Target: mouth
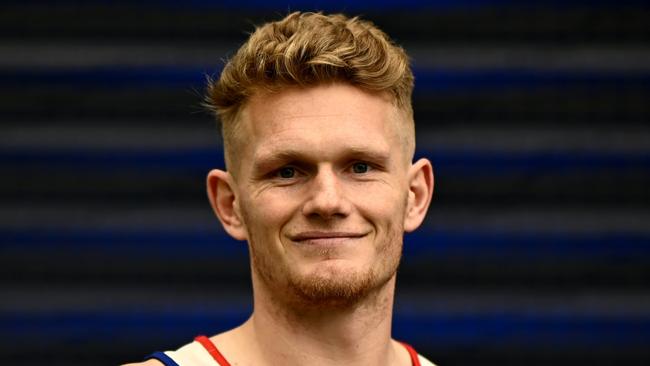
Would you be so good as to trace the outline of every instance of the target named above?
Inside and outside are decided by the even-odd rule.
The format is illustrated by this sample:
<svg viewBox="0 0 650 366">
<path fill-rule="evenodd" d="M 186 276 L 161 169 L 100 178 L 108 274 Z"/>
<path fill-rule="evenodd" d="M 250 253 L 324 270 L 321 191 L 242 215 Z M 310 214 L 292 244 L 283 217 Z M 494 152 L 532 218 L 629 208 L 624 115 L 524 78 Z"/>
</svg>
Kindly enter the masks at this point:
<svg viewBox="0 0 650 366">
<path fill-rule="evenodd" d="M 307 231 L 305 232 L 301 232 L 295 235 L 290 235 L 289 238 L 293 241 L 300 244 L 325 245 L 332 245 L 343 244 L 348 241 L 361 238 L 368 234 L 364 233 L 339 231 Z"/>
</svg>

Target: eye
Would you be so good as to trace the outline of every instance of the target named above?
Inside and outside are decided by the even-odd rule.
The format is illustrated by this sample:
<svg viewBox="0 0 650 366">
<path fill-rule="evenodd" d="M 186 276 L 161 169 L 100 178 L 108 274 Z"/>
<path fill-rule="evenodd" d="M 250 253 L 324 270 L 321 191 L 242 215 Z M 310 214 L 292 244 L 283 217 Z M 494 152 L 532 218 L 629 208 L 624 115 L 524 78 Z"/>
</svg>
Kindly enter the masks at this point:
<svg viewBox="0 0 650 366">
<path fill-rule="evenodd" d="M 284 179 L 289 179 L 294 177 L 296 173 L 295 168 L 288 166 L 287 167 L 283 167 L 278 170 L 277 172 L 277 176 Z"/>
<path fill-rule="evenodd" d="M 354 173 L 358 174 L 362 174 L 368 172 L 370 168 L 368 164 L 363 162 L 357 162 L 352 165 L 352 169 Z"/>
</svg>

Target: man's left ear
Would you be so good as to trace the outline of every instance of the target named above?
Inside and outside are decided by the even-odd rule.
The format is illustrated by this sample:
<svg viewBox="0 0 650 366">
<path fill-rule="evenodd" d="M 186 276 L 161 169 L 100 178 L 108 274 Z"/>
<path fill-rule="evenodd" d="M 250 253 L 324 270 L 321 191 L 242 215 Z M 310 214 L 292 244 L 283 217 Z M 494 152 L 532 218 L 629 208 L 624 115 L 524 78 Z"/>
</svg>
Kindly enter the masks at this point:
<svg viewBox="0 0 650 366">
<path fill-rule="evenodd" d="M 404 220 L 404 231 L 411 232 L 418 228 L 423 221 L 431 201 L 434 189 L 434 178 L 432 165 L 428 159 L 420 159 L 411 166 L 408 173 L 409 185 L 407 208 Z"/>
</svg>

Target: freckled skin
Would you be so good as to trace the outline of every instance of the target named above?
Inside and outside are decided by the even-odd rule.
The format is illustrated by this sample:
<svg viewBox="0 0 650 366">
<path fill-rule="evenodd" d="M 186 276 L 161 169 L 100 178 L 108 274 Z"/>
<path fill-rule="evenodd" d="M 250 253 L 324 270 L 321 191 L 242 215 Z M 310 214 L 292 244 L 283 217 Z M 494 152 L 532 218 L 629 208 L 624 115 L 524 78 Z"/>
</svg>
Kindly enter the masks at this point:
<svg viewBox="0 0 650 366">
<path fill-rule="evenodd" d="M 361 298 L 384 284 L 394 276 L 401 255 L 403 224 L 408 192 L 407 171 L 409 166 L 405 162 L 394 106 L 380 95 L 370 94 L 350 86 L 337 84 L 307 89 L 293 89 L 274 95 L 264 95 L 252 99 L 246 108 L 241 122 L 243 131 L 250 137 L 241 155 L 254 158 L 242 159 L 238 170 L 239 206 L 246 228 L 254 271 L 267 289 L 282 294 L 287 301 L 304 302 L 311 304 L 347 304 Z M 338 245 L 314 246 L 292 240 L 299 232 L 344 232 L 361 236 L 348 239 L 340 239 Z"/>
</svg>

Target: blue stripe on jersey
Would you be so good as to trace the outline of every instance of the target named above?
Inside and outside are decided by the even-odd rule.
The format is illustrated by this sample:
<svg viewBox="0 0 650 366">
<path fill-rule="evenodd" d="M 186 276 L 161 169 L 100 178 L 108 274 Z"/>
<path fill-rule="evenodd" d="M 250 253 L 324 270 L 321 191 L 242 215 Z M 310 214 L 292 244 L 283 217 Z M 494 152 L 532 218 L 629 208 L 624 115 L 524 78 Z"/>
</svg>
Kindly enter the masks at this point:
<svg viewBox="0 0 650 366">
<path fill-rule="evenodd" d="M 151 359 L 155 359 L 160 361 L 166 366 L 179 366 L 177 363 L 163 352 L 158 351 L 153 353 L 146 357 L 145 356 L 145 361 Z"/>
</svg>

